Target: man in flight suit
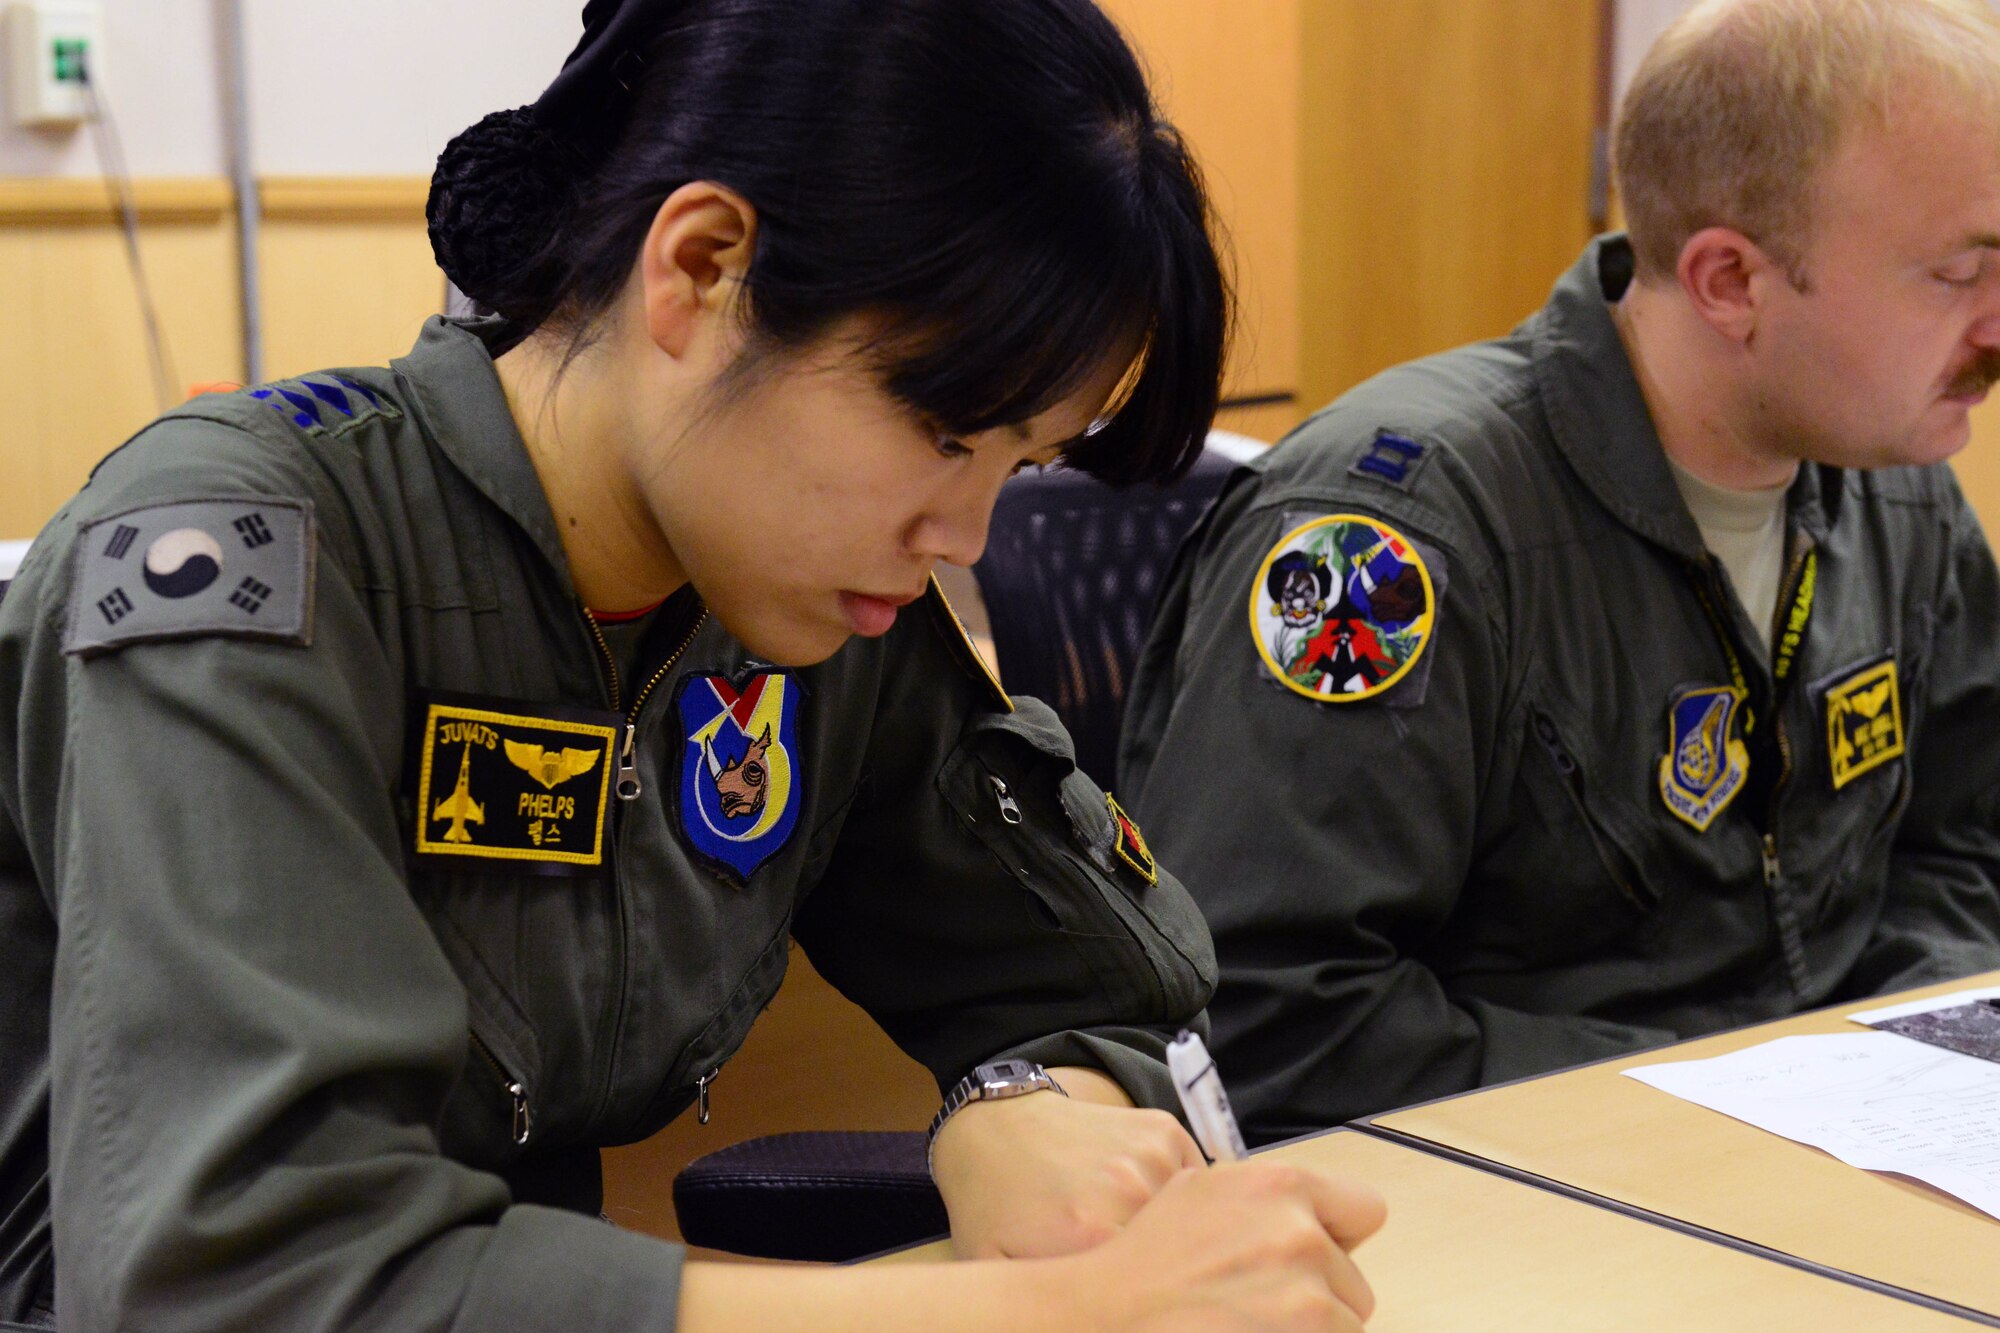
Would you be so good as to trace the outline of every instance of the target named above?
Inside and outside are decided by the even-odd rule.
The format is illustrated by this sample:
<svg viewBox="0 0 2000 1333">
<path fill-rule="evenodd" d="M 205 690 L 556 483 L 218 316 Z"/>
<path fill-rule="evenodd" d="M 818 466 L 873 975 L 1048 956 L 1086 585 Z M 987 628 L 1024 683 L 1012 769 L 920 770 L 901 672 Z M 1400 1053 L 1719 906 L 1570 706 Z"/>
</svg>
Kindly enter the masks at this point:
<svg viewBox="0 0 2000 1333">
<path fill-rule="evenodd" d="M 1235 479 L 1180 558 L 1135 682 L 1122 753 L 1125 796 L 1212 923 L 1224 976 L 1210 1012 L 1248 1134 L 1266 1141 L 1386 1108 L 1850 998 L 2000 966 L 2000 579 L 1980 528 L 1944 461 L 1969 441 L 1969 413 L 2000 371 L 2000 34 L 1979 0 L 1720 0 L 1688 14 L 1648 56 L 1624 104 L 1616 147 L 1630 233 L 1593 242 L 1540 311 L 1508 337 L 1396 368 L 1350 392 Z"/>
</svg>

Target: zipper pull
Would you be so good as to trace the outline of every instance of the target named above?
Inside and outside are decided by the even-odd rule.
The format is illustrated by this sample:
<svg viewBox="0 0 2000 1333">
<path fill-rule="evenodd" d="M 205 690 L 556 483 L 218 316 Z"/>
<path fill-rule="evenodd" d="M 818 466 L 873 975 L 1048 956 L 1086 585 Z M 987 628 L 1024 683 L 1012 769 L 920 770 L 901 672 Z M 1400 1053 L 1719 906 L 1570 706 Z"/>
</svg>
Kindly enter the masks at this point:
<svg viewBox="0 0 2000 1333">
<path fill-rule="evenodd" d="M 1767 888 L 1774 888 L 1780 876 L 1780 865 L 1774 834 L 1767 833 L 1763 838 L 1762 851 L 1764 881 Z"/>
<path fill-rule="evenodd" d="M 531 1128 L 531 1118 L 527 1092 L 524 1085 L 518 1081 L 509 1081 L 505 1087 L 513 1102 L 513 1139 L 516 1145 L 525 1145 L 529 1139 Z"/>
<path fill-rule="evenodd" d="M 1019 825 L 1024 821 L 1019 807 L 1012 797 L 1005 781 L 997 775 L 988 775 L 993 789 L 1001 816 L 1004 822 L 1010 825 Z"/>
<path fill-rule="evenodd" d="M 698 1078 L 697 1098 L 698 1124 L 705 1126 L 710 1122 L 711 1110 L 710 1087 L 721 1071 L 722 1067 L 718 1066 Z"/>
<path fill-rule="evenodd" d="M 627 722 L 620 757 L 615 789 L 618 799 L 628 802 L 636 800 L 643 793 L 635 760 L 636 723 Z"/>
</svg>

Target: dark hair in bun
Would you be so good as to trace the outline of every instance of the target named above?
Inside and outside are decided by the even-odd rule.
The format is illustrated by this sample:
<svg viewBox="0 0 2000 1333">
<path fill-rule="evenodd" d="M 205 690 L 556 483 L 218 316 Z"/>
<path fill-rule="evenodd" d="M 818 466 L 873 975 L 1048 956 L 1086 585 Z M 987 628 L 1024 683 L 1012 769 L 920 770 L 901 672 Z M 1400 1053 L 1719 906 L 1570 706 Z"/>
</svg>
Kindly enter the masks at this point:
<svg viewBox="0 0 2000 1333">
<path fill-rule="evenodd" d="M 885 318 L 877 362 L 889 392 L 953 433 L 971 433 L 1025 420 L 1054 404 L 1123 348 L 1143 346 L 1144 363 L 1111 420 L 1072 447 L 1070 463 L 1112 481 L 1173 476 L 1196 457 L 1217 405 L 1231 306 L 1199 173 L 1175 130 L 1160 118 L 1137 62 L 1111 22 L 1087 0 L 591 0 L 583 44 L 535 106 L 489 116 L 451 142 L 440 159 L 427 214 L 438 262 L 461 290 L 526 332 L 546 328 L 582 342 L 622 289 L 659 206 L 681 184 L 708 179 L 744 195 L 760 215 L 746 303 L 754 337 L 765 347 L 801 348 L 853 313 Z"/>
</svg>

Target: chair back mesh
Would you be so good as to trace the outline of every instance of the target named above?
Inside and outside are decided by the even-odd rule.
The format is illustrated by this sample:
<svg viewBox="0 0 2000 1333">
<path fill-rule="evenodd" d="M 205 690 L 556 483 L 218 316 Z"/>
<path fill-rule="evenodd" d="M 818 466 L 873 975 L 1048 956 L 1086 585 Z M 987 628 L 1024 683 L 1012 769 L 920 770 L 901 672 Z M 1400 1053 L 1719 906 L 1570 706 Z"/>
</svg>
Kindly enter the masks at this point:
<svg viewBox="0 0 2000 1333">
<path fill-rule="evenodd" d="M 1023 473 L 1003 487 L 992 518 L 986 552 L 974 569 L 988 617 L 1003 682 L 1010 692 L 1040 698 L 1053 707 L 1074 739 L 1079 768 L 1109 790 L 1113 783 L 1119 729 L 1131 671 L 1147 637 L 1161 582 L 1179 546 L 1236 465 L 1215 452 L 1205 452 L 1185 478 L 1163 489 L 1144 484 L 1120 490 L 1063 467 Z"/>
</svg>

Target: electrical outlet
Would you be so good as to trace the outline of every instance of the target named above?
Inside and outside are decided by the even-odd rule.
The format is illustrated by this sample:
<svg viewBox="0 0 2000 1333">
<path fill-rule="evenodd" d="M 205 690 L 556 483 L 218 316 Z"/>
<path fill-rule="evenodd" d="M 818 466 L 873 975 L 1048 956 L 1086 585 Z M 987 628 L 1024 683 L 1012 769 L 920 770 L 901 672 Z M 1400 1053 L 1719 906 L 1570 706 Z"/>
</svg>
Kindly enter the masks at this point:
<svg viewBox="0 0 2000 1333">
<path fill-rule="evenodd" d="M 11 109 L 15 123 L 33 126 L 74 126 L 86 119 L 85 79 L 101 85 L 102 20 L 100 0 L 13 0 L 6 8 L 6 39 Z"/>
</svg>

